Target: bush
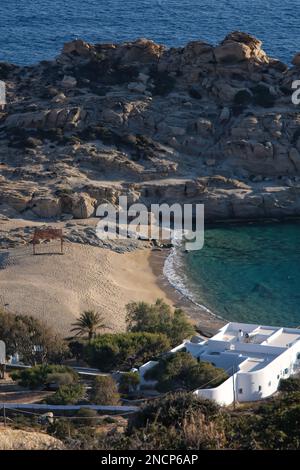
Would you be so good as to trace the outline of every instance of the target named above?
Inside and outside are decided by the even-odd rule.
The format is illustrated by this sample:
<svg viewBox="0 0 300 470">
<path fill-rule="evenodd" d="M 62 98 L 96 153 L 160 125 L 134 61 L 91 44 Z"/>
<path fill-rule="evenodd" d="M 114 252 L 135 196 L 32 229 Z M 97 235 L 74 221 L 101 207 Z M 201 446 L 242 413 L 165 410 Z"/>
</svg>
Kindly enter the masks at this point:
<svg viewBox="0 0 300 470">
<path fill-rule="evenodd" d="M 85 394 L 85 387 L 81 384 L 72 384 L 70 385 L 64 385 L 60 386 L 58 390 L 51 396 L 46 399 L 47 404 L 64 405 L 72 405 L 77 403 L 83 399 Z"/>
<path fill-rule="evenodd" d="M 48 375 L 46 380 L 46 384 L 47 386 L 52 385 L 56 386 L 58 388 L 62 385 L 70 385 L 76 382 L 77 378 L 72 374 L 69 372 L 64 372 L 58 373 L 60 372 L 55 372 L 53 373 Z"/>
<path fill-rule="evenodd" d="M 89 408 L 81 408 L 77 413 L 77 417 L 81 419 L 76 419 L 76 423 L 83 426 L 94 426 L 98 424 L 99 424 L 100 418 L 97 411 L 93 409 Z"/>
<path fill-rule="evenodd" d="M 63 442 L 67 440 L 72 437 L 75 433 L 75 428 L 71 420 L 63 418 L 59 418 L 61 419 L 55 419 L 54 423 L 50 424 L 47 428 L 47 433 L 63 441 Z"/>
<path fill-rule="evenodd" d="M 140 377 L 138 372 L 129 372 L 122 374 L 120 382 L 119 387 L 120 392 L 126 394 L 136 391 L 140 383 Z"/>
<path fill-rule="evenodd" d="M 300 392 L 300 377 L 291 377 L 287 379 L 281 379 L 279 385 L 279 391 L 286 392 Z"/>
<path fill-rule="evenodd" d="M 53 381 L 53 376 L 59 381 L 59 385 L 67 382 L 68 383 L 74 383 L 78 381 L 79 377 L 77 373 L 72 369 L 70 367 L 58 365 L 38 365 L 31 368 L 26 369 L 13 372 L 10 376 L 22 386 L 32 389 L 46 386 L 48 384 Z"/>
<path fill-rule="evenodd" d="M 157 299 L 154 305 L 143 302 L 132 302 L 126 306 L 127 314 L 126 319 L 128 331 L 137 332 L 160 333 L 168 336 L 172 346 L 178 345 L 185 339 L 193 335 L 195 331 L 193 327 L 189 322 L 181 309 L 176 309 L 172 312 L 171 307 L 160 299 Z"/>
<path fill-rule="evenodd" d="M 138 428 L 145 425 L 147 423 L 157 422 L 166 427 L 173 425 L 177 426 L 178 428 L 182 427 L 185 418 L 197 411 L 201 411 L 207 418 L 211 419 L 220 412 L 220 407 L 217 403 L 211 400 L 201 399 L 189 392 L 177 392 L 168 394 L 164 397 L 149 401 L 141 408 L 141 413 L 135 416 L 130 424 Z"/>
<path fill-rule="evenodd" d="M 120 396 L 118 390 L 117 384 L 114 379 L 110 376 L 99 376 L 95 378 L 90 398 L 93 403 L 99 405 L 118 405 L 120 401 Z"/>
<path fill-rule="evenodd" d="M 77 362 L 82 359 L 83 359 L 84 353 L 84 348 L 85 342 L 82 340 L 71 340 L 69 343 L 69 349 L 72 356 L 76 358 Z"/>
<path fill-rule="evenodd" d="M 183 389 L 192 390 L 204 386 L 208 388 L 216 387 L 229 377 L 223 369 L 217 368 L 210 363 L 201 361 L 199 363 L 190 353 L 184 352 L 176 352 L 178 353 L 173 353 L 164 358 L 160 359 L 159 363 L 151 369 L 145 374 L 145 379 L 157 380 L 158 382 L 157 388 L 161 391 L 172 391 L 178 389 Z"/>
<path fill-rule="evenodd" d="M 119 334 L 105 334 L 98 337 L 86 345 L 84 354 L 87 362 L 93 366 L 99 368 L 104 372 L 108 372 L 114 369 L 125 370 L 130 370 L 133 366 L 137 367 L 151 359 L 170 349 L 170 343 L 167 337 L 163 334 L 141 333 L 121 333 Z"/>
</svg>

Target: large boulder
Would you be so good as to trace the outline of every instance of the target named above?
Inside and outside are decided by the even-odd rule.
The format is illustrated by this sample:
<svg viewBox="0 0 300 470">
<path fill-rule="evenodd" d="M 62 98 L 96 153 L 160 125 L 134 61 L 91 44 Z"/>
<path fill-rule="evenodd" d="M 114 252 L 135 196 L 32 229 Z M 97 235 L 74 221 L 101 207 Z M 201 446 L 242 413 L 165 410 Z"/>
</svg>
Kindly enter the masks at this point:
<svg viewBox="0 0 300 470">
<path fill-rule="evenodd" d="M 71 54 L 76 56 L 77 55 L 83 57 L 87 57 L 91 54 L 92 48 L 92 46 L 80 39 L 78 39 L 73 41 L 65 43 L 63 49 L 63 54 Z"/>
<path fill-rule="evenodd" d="M 225 37 L 221 44 L 214 49 L 215 60 L 219 63 L 230 63 L 241 62 L 246 60 L 253 59 L 260 62 L 268 62 L 267 56 L 261 48 L 262 42 L 255 38 L 255 37 L 245 33 L 239 32 L 233 32 Z"/>
<path fill-rule="evenodd" d="M 119 58 L 122 64 L 126 64 L 126 65 L 134 63 L 145 64 L 157 63 L 159 59 L 165 48 L 148 39 L 141 38 L 135 41 L 122 44 L 117 48 L 116 53 L 116 58 Z"/>
<path fill-rule="evenodd" d="M 30 210 L 31 209 L 33 213 L 39 217 L 44 218 L 54 218 L 60 216 L 61 212 L 61 202 L 59 198 L 50 196 L 37 196 L 32 199 Z"/>
<path fill-rule="evenodd" d="M 86 193 L 78 193 L 73 196 L 72 201 L 72 215 L 77 219 L 85 219 L 90 217 L 94 214 L 96 206 L 97 201 Z"/>
<path fill-rule="evenodd" d="M 296 66 L 300 66 L 300 52 L 298 53 L 294 56 L 294 57 L 292 61 L 292 64 Z"/>
<path fill-rule="evenodd" d="M 82 119 L 84 120 L 87 113 L 78 107 L 72 107 L 70 108 L 60 108 L 46 109 L 42 111 L 19 113 L 13 114 L 7 117 L 5 124 L 8 128 L 44 129 L 52 129 L 66 127 L 72 127 L 78 124 Z"/>
<path fill-rule="evenodd" d="M 244 44 L 231 41 L 226 41 L 226 42 L 216 47 L 214 51 L 215 57 L 217 62 L 221 63 L 234 62 L 240 62 L 244 60 L 250 59 L 251 55 L 251 50 L 248 46 Z"/>
<path fill-rule="evenodd" d="M 191 79 L 194 72 L 196 74 L 195 80 L 189 80 L 198 82 L 198 67 L 200 68 L 216 61 L 213 53 L 214 47 L 202 41 L 192 41 L 183 48 L 172 48 L 164 52 L 164 53 L 160 58 L 158 66 L 159 71 L 174 72 L 180 71 Z"/>
</svg>

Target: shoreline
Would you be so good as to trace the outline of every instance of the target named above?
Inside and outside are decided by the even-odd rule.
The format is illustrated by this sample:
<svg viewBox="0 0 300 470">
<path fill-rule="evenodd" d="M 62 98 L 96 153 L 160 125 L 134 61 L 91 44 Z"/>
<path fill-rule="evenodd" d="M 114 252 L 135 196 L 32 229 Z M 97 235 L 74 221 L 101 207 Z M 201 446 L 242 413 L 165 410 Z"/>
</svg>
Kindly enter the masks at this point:
<svg viewBox="0 0 300 470">
<path fill-rule="evenodd" d="M 155 249 L 150 252 L 149 263 L 151 268 L 156 278 L 157 285 L 164 293 L 174 307 L 183 309 L 197 329 L 206 335 L 215 334 L 226 322 L 226 320 L 216 316 L 207 309 L 196 304 L 190 299 L 174 287 L 168 280 L 163 271 L 165 262 L 170 253 L 170 249 Z"/>
</svg>

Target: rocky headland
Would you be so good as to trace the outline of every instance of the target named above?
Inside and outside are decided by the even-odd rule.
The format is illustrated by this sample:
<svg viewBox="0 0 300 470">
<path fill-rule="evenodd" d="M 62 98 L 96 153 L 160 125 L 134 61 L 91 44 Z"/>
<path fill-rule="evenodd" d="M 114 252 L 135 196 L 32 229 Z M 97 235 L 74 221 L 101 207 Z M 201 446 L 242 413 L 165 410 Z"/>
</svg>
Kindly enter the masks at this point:
<svg viewBox="0 0 300 470">
<path fill-rule="evenodd" d="M 127 195 L 129 202 L 158 203 L 204 203 L 206 219 L 212 221 L 224 219 L 253 219 L 295 217 L 300 216 L 300 108 L 292 103 L 292 82 L 300 78 L 300 54 L 295 55 L 291 67 L 266 55 L 259 40 L 245 33 L 233 32 L 215 47 L 202 41 L 189 42 L 185 47 L 168 49 L 147 39 L 120 44 L 89 44 L 79 39 L 65 44 L 60 55 L 56 59 L 24 67 L 0 62 L 0 79 L 6 82 L 7 104 L 0 113 L 0 203 L 2 246 L 6 247 L 27 242 L 30 226 L 5 231 L 5 221 L 16 219 L 43 221 L 49 219 L 65 222 L 67 236 L 72 241 L 94 240 L 98 244 L 96 237 L 82 235 L 82 220 L 90 221 L 95 215 L 95 208 L 102 202 L 117 204 L 119 195 Z"/>
</svg>

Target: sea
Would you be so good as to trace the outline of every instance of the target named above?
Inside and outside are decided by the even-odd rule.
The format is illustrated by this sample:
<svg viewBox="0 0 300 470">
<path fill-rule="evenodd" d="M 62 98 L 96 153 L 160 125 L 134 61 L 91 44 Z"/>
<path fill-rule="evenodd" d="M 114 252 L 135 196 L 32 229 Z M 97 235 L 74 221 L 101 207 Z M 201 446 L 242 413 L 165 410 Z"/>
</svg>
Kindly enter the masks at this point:
<svg viewBox="0 0 300 470">
<path fill-rule="evenodd" d="M 268 54 L 289 64 L 295 54 L 300 51 L 300 0 L 185 0 L 0 0 L 0 60 L 28 66 L 42 60 L 51 60 L 59 53 L 65 42 L 78 38 L 94 43 L 105 42 L 120 42 L 145 37 L 170 47 L 180 47 L 193 40 L 203 40 L 216 45 L 230 32 L 239 30 L 253 34 L 263 42 L 263 47 Z M 165 264 L 165 274 L 176 289 L 196 303 L 224 319 L 275 325 L 300 326 L 300 224 L 225 226 L 206 229 L 204 249 L 186 254 L 180 245 L 175 245 Z"/>
<path fill-rule="evenodd" d="M 300 223 L 290 223 L 269 223 L 237 225 L 224 225 L 206 228 L 204 246 L 202 250 L 186 252 L 183 244 L 175 243 L 167 260 L 164 267 L 164 272 L 170 283 L 184 296 L 214 315 L 229 321 L 233 321 L 282 326 L 296 327 L 300 326 Z"/>
<path fill-rule="evenodd" d="M 38 61 L 52 59 L 58 54 L 65 42 L 77 38 L 81 38 L 93 42 L 120 42 L 145 37 L 168 46 L 181 46 L 192 40 L 204 40 L 217 45 L 230 31 L 239 30 L 250 33 L 262 40 L 264 49 L 272 56 L 289 63 L 296 52 L 300 51 L 300 0 L 134 0 L 0 0 L 0 61 L 6 61 L 18 64 L 32 64 Z"/>
</svg>

